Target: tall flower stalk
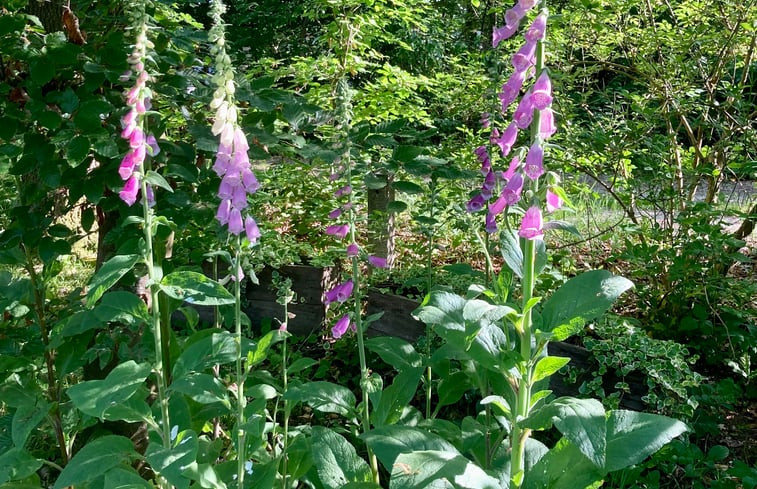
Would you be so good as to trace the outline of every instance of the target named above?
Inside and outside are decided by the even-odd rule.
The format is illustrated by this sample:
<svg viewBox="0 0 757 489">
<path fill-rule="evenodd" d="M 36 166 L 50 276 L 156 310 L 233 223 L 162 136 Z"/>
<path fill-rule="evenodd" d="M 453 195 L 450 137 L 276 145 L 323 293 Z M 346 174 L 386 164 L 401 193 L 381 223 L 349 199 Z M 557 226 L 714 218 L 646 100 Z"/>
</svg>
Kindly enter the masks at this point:
<svg viewBox="0 0 757 489">
<path fill-rule="evenodd" d="M 542 203 L 546 202 L 548 211 L 553 211 L 561 205 L 559 197 L 548 188 L 544 193 L 539 183 L 545 173 L 543 161 L 546 141 L 555 133 L 551 82 L 546 66 L 545 42 L 548 13 L 546 0 L 520 0 L 505 14 L 506 26 L 494 28 L 492 42 L 495 48 L 503 41 L 513 36 L 528 19 L 531 10 L 539 11 L 524 33 L 524 42 L 511 58 L 513 72 L 498 94 L 506 128 L 501 133 L 494 125 L 489 142 L 499 148 L 502 158 L 511 158 L 506 171 L 497 173 L 493 169 L 486 146 L 479 147 L 475 152 L 481 164 L 485 180 L 480 192 L 469 201 L 468 210 L 474 212 L 487 206 L 486 229 L 490 234 L 498 231 L 497 216 L 503 213 L 521 215 L 518 233 L 523 254 L 521 289 L 521 319 L 516 324 L 520 355 L 514 389 L 516 393 L 513 421 L 510 434 L 511 474 L 511 487 L 520 487 L 524 476 L 525 445 L 531 431 L 520 424 L 530 414 L 535 362 L 541 353 L 532 349 L 532 309 L 534 302 L 536 242 L 543 239 L 544 229 Z M 516 149 L 519 132 L 529 131 L 527 144 Z M 516 109 L 510 114 L 512 104 Z"/>
<path fill-rule="evenodd" d="M 251 462 L 247 461 L 246 447 L 245 416 L 246 398 L 244 389 L 245 379 L 247 374 L 243 359 L 242 344 L 241 298 L 241 282 L 243 278 L 241 255 L 243 243 L 243 231 L 250 245 L 255 244 L 261 235 L 256 222 L 246 211 L 248 206 L 247 197 L 259 189 L 259 184 L 251 169 L 248 153 L 249 145 L 246 137 L 238 122 L 238 110 L 235 99 L 234 69 L 225 47 L 225 31 L 223 21 L 225 6 L 221 0 L 212 0 L 210 14 L 213 24 L 209 34 L 210 41 L 214 43 L 210 52 L 215 59 L 216 72 L 213 78 L 216 88 L 210 107 L 216 112 L 212 128 L 213 135 L 219 136 L 219 145 L 213 169 L 221 179 L 218 191 L 220 202 L 215 218 L 229 233 L 232 250 L 231 278 L 234 284 L 234 312 L 236 355 L 235 370 L 237 403 L 236 407 L 237 475 L 237 487 L 243 488 L 245 474 L 251 471 Z"/>
<path fill-rule="evenodd" d="M 364 433 L 371 430 L 369 392 L 370 372 L 367 366 L 364 339 L 366 325 L 362 317 L 363 290 L 361 280 L 361 265 L 364 260 L 371 266 L 382 268 L 387 267 L 386 258 L 365 254 L 357 243 L 356 218 L 353 196 L 351 154 L 351 146 L 348 138 L 351 116 L 351 91 L 346 80 L 341 78 L 336 85 L 336 112 L 342 134 L 345 138 L 340 164 L 341 174 L 336 172 L 332 174 L 331 181 L 342 179 L 344 184 L 336 190 L 335 196 L 343 201 L 341 205 L 329 214 L 329 218 L 347 221 L 342 224 L 334 224 L 327 226 L 326 233 L 341 240 L 348 238 L 350 243 L 345 247 L 345 254 L 351 264 L 351 278 L 337 285 L 326 293 L 325 304 L 342 303 L 352 300 L 354 305 L 352 317 L 348 313 L 341 316 L 332 327 L 332 337 L 339 338 L 351 329 L 356 332 L 360 369 L 360 383 L 362 394 L 361 428 Z M 379 483 L 378 461 L 372 450 L 368 447 L 368 456 L 374 482 Z"/>
<path fill-rule="evenodd" d="M 156 379 L 161 418 L 158 428 L 164 450 L 171 447 L 171 425 L 169 417 L 167 387 L 167 362 L 165 358 L 167 337 L 167 326 L 161 322 L 159 291 L 159 285 L 162 278 L 162 269 L 157 262 L 154 251 L 153 238 L 155 229 L 154 198 L 153 190 L 148 181 L 155 174 L 151 168 L 151 158 L 160 152 L 155 136 L 149 132 L 147 112 L 151 107 L 152 92 L 147 83 L 153 79 L 148 70 L 148 51 L 155 47 L 148 37 L 149 25 L 145 2 L 136 0 L 130 7 L 130 28 L 135 38 L 135 44 L 128 60 L 131 69 L 122 77 L 135 83 L 126 91 L 126 101 L 128 110 L 121 120 L 122 128 L 121 136 L 129 142 L 130 149 L 124 157 L 119 168 L 119 174 L 125 182 L 123 189 L 119 193 L 119 197 L 129 206 L 134 205 L 141 194 L 144 239 L 145 243 L 143 259 L 148 271 L 149 305 L 151 313 L 151 326 L 154 338 L 155 360 L 154 371 Z M 163 477 L 158 477 L 159 487 L 166 488 L 171 486 Z"/>
</svg>

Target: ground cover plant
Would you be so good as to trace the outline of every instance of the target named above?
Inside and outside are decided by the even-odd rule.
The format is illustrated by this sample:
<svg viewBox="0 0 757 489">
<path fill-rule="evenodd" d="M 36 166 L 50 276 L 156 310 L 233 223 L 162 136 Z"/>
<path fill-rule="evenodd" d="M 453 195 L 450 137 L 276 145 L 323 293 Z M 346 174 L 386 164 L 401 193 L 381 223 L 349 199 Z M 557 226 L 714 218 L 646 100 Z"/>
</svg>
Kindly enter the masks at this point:
<svg viewBox="0 0 757 489">
<path fill-rule="evenodd" d="M 756 487 L 754 360 L 757 350 L 754 267 L 755 89 L 757 30 L 754 2 L 536 1 L 499 2 L 307 0 L 303 2 L 77 2 L 12 0 L 0 8 L 0 468 L 0 488 L 485 487 Z M 319 267 L 321 307 L 306 302 L 307 288 L 270 269 L 295 263 Z M 407 294 L 418 302 L 412 311 L 371 310 L 376 291 Z M 250 294 L 262 270 L 271 277 L 272 308 L 262 319 Z M 373 326 L 389 319 L 401 334 L 413 324 L 421 335 L 375 336 Z M 299 312 L 315 318 L 302 335 L 292 333 Z M 557 342 L 582 353 L 579 359 L 550 353 Z M 573 382 L 569 396 L 552 392 Z"/>
</svg>

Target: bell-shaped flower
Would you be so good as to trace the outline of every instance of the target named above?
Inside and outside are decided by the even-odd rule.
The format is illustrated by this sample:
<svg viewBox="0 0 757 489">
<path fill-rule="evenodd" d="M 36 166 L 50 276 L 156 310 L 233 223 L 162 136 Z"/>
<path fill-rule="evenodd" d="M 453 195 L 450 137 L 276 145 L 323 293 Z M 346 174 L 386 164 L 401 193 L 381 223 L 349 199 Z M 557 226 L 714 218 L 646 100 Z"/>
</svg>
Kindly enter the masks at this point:
<svg viewBox="0 0 757 489">
<path fill-rule="evenodd" d="M 519 231 L 519 236 L 531 240 L 543 238 L 543 221 L 541 211 L 537 206 L 531 206 L 526 212 L 523 217 Z"/>
<path fill-rule="evenodd" d="M 349 184 L 338 189 L 334 192 L 335 197 L 340 197 L 351 194 L 352 188 Z"/>
<path fill-rule="evenodd" d="M 387 259 L 385 258 L 373 255 L 369 255 L 368 258 L 368 262 L 373 266 L 377 268 L 387 268 L 388 266 Z"/>
<path fill-rule="evenodd" d="M 495 187 L 496 181 L 496 174 L 491 171 L 485 176 L 484 180 L 484 184 L 483 182 L 482 188 L 487 190 L 491 190 Z"/>
<path fill-rule="evenodd" d="M 508 168 L 502 175 L 508 181 L 513 178 L 516 171 L 520 166 L 520 159 L 516 156 L 512 158 Z"/>
<path fill-rule="evenodd" d="M 511 8 L 506 11 L 505 16 L 506 27 L 507 26 L 516 30 L 520 22 L 523 18 L 525 16 L 526 12 L 518 3 Z"/>
<path fill-rule="evenodd" d="M 506 129 L 505 129 L 500 137 L 496 139 L 492 139 L 492 143 L 499 146 L 503 157 L 507 157 L 510 152 L 517 139 L 518 129 L 517 125 L 513 122 L 511 122 Z"/>
<path fill-rule="evenodd" d="M 529 90 L 522 98 L 513 115 L 513 121 L 518 128 L 523 129 L 527 129 L 532 122 L 534 109 L 531 103 L 531 93 Z"/>
<path fill-rule="evenodd" d="M 140 127 L 135 127 L 131 133 L 129 137 L 129 144 L 132 149 L 137 148 L 145 144 L 145 135 Z"/>
<path fill-rule="evenodd" d="M 256 192 L 259 189 L 260 185 L 254 173 L 250 169 L 249 171 L 248 167 L 242 170 L 241 174 L 242 178 L 242 182 L 246 191 L 251 194 Z"/>
<path fill-rule="evenodd" d="M 531 102 L 534 107 L 539 110 L 545 110 L 552 102 L 552 91 L 550 78 L 546 70 L 543 70 L 541 74 L 533 85 L 531 92 Z"/>
<path fill-rule="evenodd" d="M 346 247 L 346 256 L 352 258 L 350 257 L 355 257 L 359 255 L 360 248 L 359 247 L 356 243 L 352 243 Z"/>
<path fill-rule="evenodd" d="M 498 227 L 496 223 L 496 216 L 490 213 L 487 213 L 485 221 L 485 229 L 487 233 L 491 234 L 495 233 L 498 229 Z"/>
<path fill-rule="evenodd" d="M 490 216 L 495 216 L 503 212 L 507 204 L 507 203 L 503 194 L 501 194 L 495 201 L 489 204 L 487 218 Z"/>
<path fill-rule="evenodd" d="M 215 217 L 221 225 L 225 225 L 229 222 L 229 218 L 231 210 L 231 201 L 228 199 L 222 199 L 219 206 Z"/>
<path fill-rule="evenodd" d="M 472 198 L 467 202 L 466 207 L 467 211 L 471 213 L 477 212 L 482 209 L 485 203 L 486 202 L 484 198 L 481 194 L 478 194 Z"/>
<path fill-rule="evenodd" d="M 481 116 L 480 121 L 482 129 L 486 129 L 490 127 L 490 115 L 488 112 L 484 112 Z"/>
<path fill-rule="evenodd" d="M 119 197 L 129 206 L 133 205 L 136 201 L 139 190 L 139 179 L 133 174 L 126 182 L 123 188 L 119 193 Z"/>
<path fill-rule="evenodd" d="M 540 144 L 537 142 L 531 146 L 526 157 L 524 168 L 524 173 L 532 180 L 537 180 L 544 172 L 543 162 L 544 152 Z"/>
<path fill-rule="evenodd" d="M 494 27 L 492 37 L 492 47 L 496 48 L 501 41 L 508 39 L 514 35 L 517 31 L 518 24 L 516 24 L 511 26 L 507 25 L 500 27 Z"/>
<path fill-rule="evenodd" d="M 122 161 L 119 168 L 119 174 L 123 180 L 127 180 L 131 177 L 134 172 L 137 162 L 134 150 L 130 150 L 132 151 L 127 152 Z"/>
<path fill-rule="evenodd" d="M 535 64 L 535 55 L 536 43 L 527 41 L 512 57 L 511 62 L 516 71 L 524 71 Z"/>
<path fill-rule="evenodd" d="M 160 152 L 160 148 L 158 144 L 157 140 L 154 135 L 151 133 L 147 135 L 145 140 L 149 153 L 151 157 L 157 156 Z"/>
<path fill-rule="evenodd" d="M 540 119 L 539 130 L 538 134 L 540 139 L 546 140 L 552 136 L 556 131 L 556 126 L 554 120 L 554 114 L 550 106 L 540 112 Z"/>
<path fill-rule="evenodd" d="M 511 103 L 517 99 L 526 77 L 527 70 L 522 71 L 514 71 L 508 80 L 502 85 L 501 90 L 498 94 L 501 104 L 501 109 L 504 114 Z"/>
<path fill-rule="evenodd" d="M 326 228 L 326 234 L 337 237 L 337 238 L 342 239 L 348 234 L 349 230 L 349 225 L 331 225 Z"/>
<path fill-rule="evenodd" d="M 508 182 L 506 186 L 503 189 L 501 195 L 506 205 L 514 205 L 520 200 L 523 187 L 523 178 L 520 173 L 516 173 Z"/>
<path fill-rule="evenodd" d="M 538 0 L 518 0 L 518 5 L 525 11 L 527 11 L 533 8 L 538 2 Z"/>
<path fill-rule="evenodd" d="M 329 218 L 332 219 L 336 219 L 341 216 L 342 212 L 343 211 L 339 208 L 332 210 L 328 215 Z"/>
<path fill-rule="evenodd" d="M 344 315 L 338 320 L 332 328 L 332 336 L 337 339 L 344 335 L 349 328 L 351 324 L 350 319 L 348 315 Z"/>
<path fill-rule="evenodd" d="M 228 224 L 228 228 L 229 232 L 235 235 L 239 235 L 244 229 L 244 226 L 240 210 L 237 208 L 232 206 L 229 217 Z"/>
<path fill-rule="evenodd" d="M 261 236 L 260 232 L 260 228 L 258 228 L 258 223 L 252 217 L 248 216 L 244 221 L 244 231 L 250 243 L 255 244 Z"/>
<path fill-rule="evenodd" d="M 350 297 L 353 291 L 354 285 L 353 280 L 349 280 L 345 282 L 337 285 L 326 293 L 326 298 L 324 302 L 325 305 L 328 305 L 334 302 L 338 302 L 343 303 Z"/>
<path fill-rule="evenodd" d="M 551 191 L 551 189 L 547 189 L 546 196 L 546 207 L 548 212 L 551 213 L 558 209 L 562 206 L 563 202 L 559 195 Z"/>
<path fill-rule="evenodd" d="M 529 28 L 524 35 L 525 39 L 530 42 L 536 42 L 544 39 L 545 35 L 547 20 L 547 16 L 543 13 L 537 16 Z"/>
</svg>

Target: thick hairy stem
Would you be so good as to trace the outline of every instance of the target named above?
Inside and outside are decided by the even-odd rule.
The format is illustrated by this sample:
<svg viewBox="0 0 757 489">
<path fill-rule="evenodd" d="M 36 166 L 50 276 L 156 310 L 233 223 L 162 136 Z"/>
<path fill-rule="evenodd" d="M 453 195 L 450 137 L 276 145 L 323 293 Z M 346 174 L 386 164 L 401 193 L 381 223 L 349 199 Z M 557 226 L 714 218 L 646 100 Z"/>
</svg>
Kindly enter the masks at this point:
<svg viewBox="0 0 757 489">
<path fill-rule="evenodd" d="M 170 433 L 171 429 L 168 406 L 166 368 L 164 364 L 163 341 L 163 334 L 164 330 L 161 322 L 159 288 L 159 284 L 162 277 L 162 268 L 155 261 L 153 241 L 153 213 L 148 201 L 147 182 L 142 178 L 141 183 L 142 205 L 144 222 L 145 252 L 144 260 L 148 270 L 151 312 L 151 325 L 154 337 L 155 359 L 154 371 L 156 376 L 159 403 L 161 412 L 160 433 L 163 447 L 168 450 L 171 445 Z M 162 489 L 171 487 L 164 478 L 159 477 L 159 484 Z"/>
<path fill-rule="evenodd" d="M 246 405 L 246 401 L 244 390 L 245 373 L 243 372 L 242 345 L 241 310 L 241 280 L 239 279 L 241 238 L 237 235 L 235 245 L 235 257 L 234 257 L 232 274 L 235 278 L 234 282 L 235 308 L 235 334 L 236 356 L 235 369 L 237 388 L 236 426 L 238 446 L 237 447 L 237 475 L 238 487 L 242 488 L 244 484 L 244 480 L 246 459 L 246 433 L 243 427 L 245 420 L 244 410 Z"/>
</svg>

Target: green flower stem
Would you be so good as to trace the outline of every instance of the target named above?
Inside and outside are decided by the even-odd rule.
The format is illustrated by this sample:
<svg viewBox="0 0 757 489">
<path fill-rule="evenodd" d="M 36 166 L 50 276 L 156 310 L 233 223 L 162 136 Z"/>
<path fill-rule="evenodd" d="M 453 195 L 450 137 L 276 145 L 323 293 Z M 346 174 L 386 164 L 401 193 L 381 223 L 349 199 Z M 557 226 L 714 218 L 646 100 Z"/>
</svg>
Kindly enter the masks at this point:
<svg viewBox="0 0 757 489">
<path fill-rule="evenodd" d="M 533 355 L 539 352 L 533 352 L 531 343 L 532 337 L 532 316 L 531 309 L 526 307 L 532 298 L 535 285 L 535 261 L 536 249 L 534 240 L 525 239 L 523 253 L 522 307 L 523 313 L 520 331 L 520 348 L 521 360 L 519 364 L 520 378 L 518 382 L 515 414 L 511 436 L 511 486 L 515 488 L 521 487 L 525 473 L 525 445 L 531 430 L 521 427 L 519 422 L 528 417 L 530 410 L 532 381 L 533 377 Z M 545 67 L 545 47 L 543 39 L 537 43 L 536 56 L 535 76 L 538 77 Z M 532 139 L 538 137 L 541 118 L 540 111 L 534 109 L 534 116 L 531 126 Z M 542 11 L 547 9 L 546 0 L 541 0 L 539 7 Z M 538 190 L 538 180 L 533 182 L 532 190 L 535 195 Z"/>
<path fill-rule="evenodd" d="M 245 414 L 246 400 L 244 392 L 245 372 L 243 372 L 243 361 L 241 315 L 241 281 L 238 277 L 238 273 L 240 269 L 240 258 L 241 240 L 240 236 L 236 236 L 234 247 L 235 254 L 233 262 L 232 275 L 236 279 L 234 280 L 235 312 L 235 335 L 236 355 L 235 370 L 237 389 L 236 430 L 237 432 L 237 479 L 239 488 L 243 487 L 245 471 L 246 455 L 246 432 L 243 427 L 245 422 Z"/>
<path fill-rule="evenodd" d="M 364 341 L 364 335 L 362 317 L 362 290 L 360 284 L 360 276 L 359 261 L 358 257 L 352 257 L 352 278 L 354 286 L 355 314 L 354 318 L 357 336 L 359 360 L 360 364 L 360 382 L 362 394 L 362 405 L 361 422 L 363 434 L 367 432 L 371 429 L 370 415 L 369 394 L 368 390 L 369 374 L 367 366 Z M 380 485 L 377 457 L 368 446 L 367 448 L 369 461 L 374 482 Z M 356 242 L 356 236 L 354 212 L 351 207 L 349 212 L 350 222 L 350 234 L 351 242 Z M 351 173 L 348 169 L 348 183 L 351 183 Z"/>
<path fill-rule="evenodd" d="M 162 278 L 162 267 L 155 260 L 153 242 L 153 213 L 147 198 L 147 183 L 143 177 L 140 182 L 141 188 L 143 216 L 144 220 L 145 254 L 144 259 L 148 270 L 149 286 L 151 302 L 151 324 L 154 336 L 155 358 L 155 364 L 154 369 L 157 383 L 158 397 L 161 413 L 161 419 L 159 431 L 164 449 L 170 449 L 171 445 L 170 433 L 171 429 L 168 406 L 167 387 L 167 381 L 164 362 L 163 341 L 163 326 L 161 321 L 159 285 Z M 172 486 L 162 477 L 157 477 L 160 488 L 168 488 Z"/>
<path fill-rule="evenodd" d="M 286 489 L 287 485 L 288 457 L 287 459 L 288 449 L 288 432 L 290 412 L 290 407 L 288 401 L 284 398 L 283 403 L 284 414 L 283 427 L 282 469 L 282 488 Z M 284 337 L 282 344 L 282 378 L 283 394 L 285 395 L 288 389 L 287 337 Z M 288 319 L 288 301 L 284 303 L 284 316 L 286 322 Z"/>
<path fill-rule="evenodd" d="M 432 330 L 430 325 L 427 325 L 425 331 L 425 358 L 428 363 L 425 373 L 426 419 L 431 418 L 431 413 L 432 380 L 431 357 L 431 352 Z M 432 260 L 434 232 L 433 224 L 429 224 L 428 230 L 427 251 L 427 294 L 431 294 L 434 278 L 434 274 Z M 435 181 L 432 176 L 430 184 L 430 204 L 429 216 L 432 221 L 435 216 L 435 203 L 437 195 Z"/>
</svg>

